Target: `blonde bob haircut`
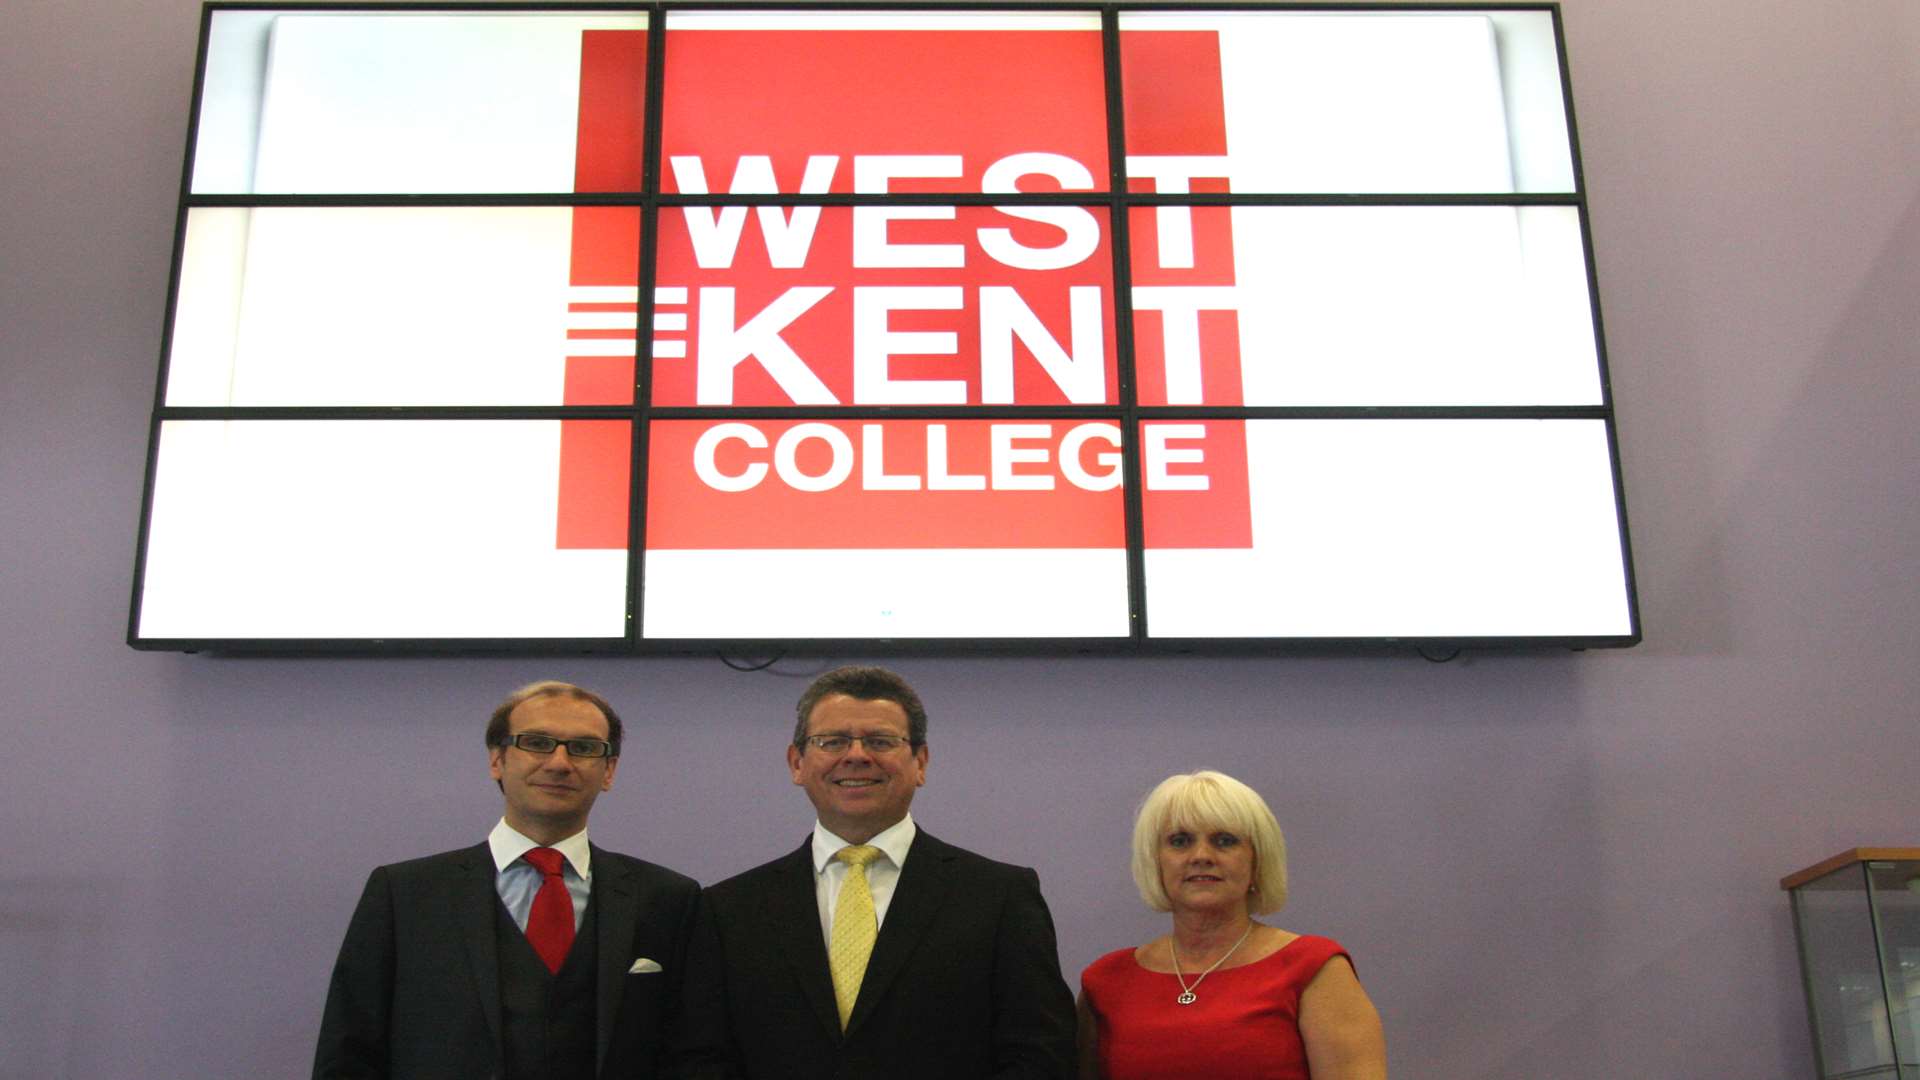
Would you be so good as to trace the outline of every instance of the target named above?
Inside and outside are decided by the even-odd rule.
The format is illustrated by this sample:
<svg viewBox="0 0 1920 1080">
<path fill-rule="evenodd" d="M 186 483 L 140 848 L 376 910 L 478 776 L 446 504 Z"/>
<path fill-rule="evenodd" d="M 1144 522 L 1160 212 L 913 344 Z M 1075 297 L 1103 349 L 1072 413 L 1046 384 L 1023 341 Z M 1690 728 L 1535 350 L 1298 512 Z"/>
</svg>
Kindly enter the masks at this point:
<svg viewBox="0 0 1920 1080">
<path fill-rule="evenodd" d="M 1133 835 L 1132 872 L 1143 901 L 1155 911 L 1168 912 L 1172 906 L 1161 879 L 1158 860 L 1161 842 L 1175 830 L 1201 835 L 1221 830 L 1235 834 L 1253 846 L 1253 878 L 1247 902 L 1250 913 L 1265 914 L 1280 910 L 1288 895 L 1284 836 L 1270 808 L 1257 792 L 1238 780 L 1217 771 L 1203 770 L 1169 777 L 1148 794 L 1136 816 Z"/>
</svg>

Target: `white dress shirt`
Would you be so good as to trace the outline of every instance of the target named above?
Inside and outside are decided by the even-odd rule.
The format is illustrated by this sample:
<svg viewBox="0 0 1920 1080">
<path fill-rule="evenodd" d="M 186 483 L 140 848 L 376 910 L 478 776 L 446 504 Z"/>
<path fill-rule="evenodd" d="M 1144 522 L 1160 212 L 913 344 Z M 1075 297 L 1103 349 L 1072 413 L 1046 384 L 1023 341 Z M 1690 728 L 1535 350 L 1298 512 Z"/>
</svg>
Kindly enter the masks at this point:
<svg viewBox="0 0 1920 1080">
<path fill-rule="evenodd" d="M 917 832 L 910 814 L 874 837 L 867 843 L 883 853 L 865 868 L 878 926 L 883 925 L 909 849 Z M 815 871 L 816 895 L 821 921 L 823 939 L 831 950 L 833 919 L 840 891 L 850 867 L 834 858 L 835 854 L 850 844 L 816 821 L 812 842 L 812 853 Z"/>
<path fill-rule="evenodd" d="M 521 858 L 530 849 L 547 846 L 561 852 L 564 858 L 562 876 L 573 903 L 575 931 L 579 929 L 591 892 L 590 847 L 586 830 L 551 845 L 541 845 L 512 828 L 502 818 L 489 835 L 488 842 L 496 868 L 496 888 L 502 901 L 520 929 L 525 930 L 533 901 L 543 881 L 543 873 Z"/>
</svg>

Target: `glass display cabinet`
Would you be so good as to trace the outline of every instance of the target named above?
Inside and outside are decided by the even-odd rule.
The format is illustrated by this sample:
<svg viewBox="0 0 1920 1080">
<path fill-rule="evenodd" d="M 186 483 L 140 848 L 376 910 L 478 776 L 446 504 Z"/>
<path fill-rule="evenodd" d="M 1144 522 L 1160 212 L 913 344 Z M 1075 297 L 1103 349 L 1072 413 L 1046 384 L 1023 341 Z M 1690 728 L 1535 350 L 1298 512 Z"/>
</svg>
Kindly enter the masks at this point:
<svg viewBox="0 0 1920 1080">
<path fill-rule="evenodd" d="M 1823 1080 L 1885 1078 L 1889 1080 L 1920 1080 L 1920 848 L 1855 848 L 1781 879 L 1781 887 L 1790 893 L 1819 1077 Z"/>
</svg>

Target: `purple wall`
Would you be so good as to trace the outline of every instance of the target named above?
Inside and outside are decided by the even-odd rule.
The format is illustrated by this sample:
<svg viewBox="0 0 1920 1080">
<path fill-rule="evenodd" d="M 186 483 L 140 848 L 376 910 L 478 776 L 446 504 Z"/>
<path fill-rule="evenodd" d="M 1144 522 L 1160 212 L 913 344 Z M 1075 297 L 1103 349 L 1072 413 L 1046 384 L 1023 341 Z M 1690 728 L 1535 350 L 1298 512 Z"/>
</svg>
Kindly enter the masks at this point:
<svg viewBox="0 0 1920 1080">
<path fill-rule="evenodd" d="M 1042 868 L 1069 970 L 1157 931 L 1131 894 L 1124 854 L 1129 808 L 1163 774 L 1209 764 L 1229 769 L 1268 794 L 1292 839 L 1295 901 L 1279 923 L 1344 939 L 1385 1016 L 1396 1078 L 1802 1077 L 1812 1068 L 1782 875 L 1854 844 L 1920 844 L 1914 727 L 1920 660 L 1920 7 L 1908 0 L 1817 4 L 1565 0 L 1647 640 L 1632 652 L 1464 659 L 916 660 L 900 663 L 933 707 L 931 773 L 916 816 L 941 837 Z M 0 1077 L 284 1077 L 304 1070 L 333 951 L 366 871 L 377 862 L 476 841 L 499 811 L 478 740 L 484 712 L 513 684 L 551 674 L 602 688 L 636 723 L 620 781 L 595 816 L 595 838 L 713 880 L 797 844 L 810 819 L 780 760 L 788 708 L 813 666 L 739 675 L 710 660 L 243 660 L 133 653 L 122 642 L 198 11 L 188 0 L 12 0 L 0 39 L 0 507 L 0 736 Z"/>
</svg>

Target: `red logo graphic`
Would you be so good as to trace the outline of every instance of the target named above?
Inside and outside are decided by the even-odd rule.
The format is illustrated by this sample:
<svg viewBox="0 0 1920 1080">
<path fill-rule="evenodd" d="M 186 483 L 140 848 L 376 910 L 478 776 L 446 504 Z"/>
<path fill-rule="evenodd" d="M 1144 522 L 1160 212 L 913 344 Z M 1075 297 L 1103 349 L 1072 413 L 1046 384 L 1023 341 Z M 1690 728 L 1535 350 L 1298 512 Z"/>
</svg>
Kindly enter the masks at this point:
<svg viewBox="0 0 1920 1080">
<path fill-rule="evenodd" d="M 891 204 L 853 207 L 747 206 L 661 208 L 652 340 L 645 343 L 655 406 L 973 406 L 1118 405 L 1110 214 L 1104 205 L 951 206 Z M 661 190 L 678 194 L 1103 192 L 1109 174 L 1099 32 L 1092 30 L 689 30 L 672 35 L 665 90 Z M 1118 422 L 1110 420 L 845 420 L 826 415 L 816 421 L 655 420 L 647 449 L 648 549 L 857 548 L 1116 548 L 1124 545 Z M 1136 364 L 1142 405 L 1237 404 L 1241 401 L 1229 211 L 1171 207 L 1132 212 Z M 1217 191 L 1226 135 L 1214 34 L 1133 31 L 1121 37 L 1128 86 L 1152 87 L 1129 118 L 1129 172 L 1145 191 Z M 1251 546 L 1244 423 L 1155 420 L 1138 436 L 1148 548 Z M 624 405 L 633 399 L 640 229 L 637 207 L 594 207 L 575 210 L 565 402 Z M 627 30 L 584 33 L 577 177 L 578 190 L 639 190 L 646 34 Z M 562 423 L 559 547 L 625 548 L 633 433 L 624 420 Z"/>
</svg>

